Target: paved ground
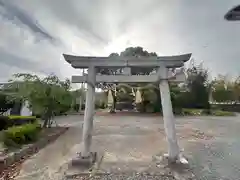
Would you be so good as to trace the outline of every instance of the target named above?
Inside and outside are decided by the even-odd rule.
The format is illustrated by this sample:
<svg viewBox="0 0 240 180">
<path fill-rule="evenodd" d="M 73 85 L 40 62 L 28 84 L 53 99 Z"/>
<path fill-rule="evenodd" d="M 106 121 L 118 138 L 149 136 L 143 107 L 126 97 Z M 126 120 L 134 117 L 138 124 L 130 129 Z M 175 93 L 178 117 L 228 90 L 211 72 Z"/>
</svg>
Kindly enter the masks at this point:
<svg viewBox="0 0 240 180">
<path fill-rule="evenodd" d="M 240 142 L 240 125 L 239 117 L 195 117 L 191 118 L 177 118 L 177 129 L 180 146 L 184 148 L 184 153 L 191 158 L 190 164 L 194 167 L 194 171 L 198 178 L 204 180 L 212 180 L 219 179 L 234 180 L 240 178 L 240 158 L 239 154 Z M 101 168 L 107 171 L 113 170 L 117 171 L 132 170 L 144 170 L 152 160 L 152 155 L 166 152 L 166 144 L 163 126 L 163 120 L 159 117 L 140 117 L 133 116 L 111 117 L 97 116 L 94 121 L 93 149 L 100 151 L 105 152 Z M 66 163 L 73 157 L 80 148 L 81 135 L 82 117 L 74 115 L 58 118 L 59 124 L 72 126 L 69 131 L 55 142 L 44 149 L 24 163 L 20 174 L 16 180 L 45 179 L 61 179 L 64 173 L 66 167 Z"/>
</svg>

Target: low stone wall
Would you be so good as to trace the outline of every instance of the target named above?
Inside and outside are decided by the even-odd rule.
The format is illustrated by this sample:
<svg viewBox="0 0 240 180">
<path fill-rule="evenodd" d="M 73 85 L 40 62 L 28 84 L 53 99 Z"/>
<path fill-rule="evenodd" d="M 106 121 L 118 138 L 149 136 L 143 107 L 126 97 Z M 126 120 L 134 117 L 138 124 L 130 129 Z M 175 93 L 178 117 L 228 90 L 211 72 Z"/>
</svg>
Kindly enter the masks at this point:
<svg viewBox="0 0 240 180">
<path fill-rule="evenodd" d="M 30 144 L 18 150 L 19 151 L 9 153 L 4 156 L 0 157 L 0 173 L 1 173 L 11 165 L 19 161 L 29 155 L 31 155 L 43 148 L 48 144 L 51 142 L 52 142 L 58 138 L 61 134 L 65 133 L 68 129 L 68 127 L 63 127 L 63 128 L 53 134 L 50 135 L 46 137 L 42 138 L 33 144 Z"/>
</svg>

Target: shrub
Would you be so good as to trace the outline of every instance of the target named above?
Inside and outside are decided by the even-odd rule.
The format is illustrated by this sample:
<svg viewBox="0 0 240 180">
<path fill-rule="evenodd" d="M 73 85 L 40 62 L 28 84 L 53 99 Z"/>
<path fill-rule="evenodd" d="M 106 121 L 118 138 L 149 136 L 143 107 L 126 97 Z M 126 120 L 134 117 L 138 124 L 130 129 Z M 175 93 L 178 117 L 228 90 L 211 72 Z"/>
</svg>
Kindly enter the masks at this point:
<svg viewBox="0 0 240 180">
<path fill-rule="evenodd" d="M 0 116 L 0 130 L 6 129 L 13 126 L 17 126 L 25 124 L 34 123 L 37 121 L 35 116 Z"/>
<path fill-rule="evenodd" d="M 108 106 L 102 101 L 96 101 L 95 106 L 96 109 L 104 109 Z"/>
<path fill-rule="evenodd" d="M 30 123 L 34 123 L 36 121 L 36 117 L 34 116 L 9 116 L 10 122 L 11 120 L 14 126 L 26 124 Z"/>
<path fill-rule="evenodd" d="M 10 127 L 11 124 L 9 120 L 9 117 L 5 116 L 0 116 L 0 130 L 7 129 L 9 127 Z"/>
<path fill-rule="evenodd" d="M 24 125 L 11 127 L 4 131 L 3 134 L 3 141 L 6 146 L 18 146 L 20 145 L 29 143 L 36 140 L 38 137 L 40 130 L 40 126 L 38 123 L 35 123 L 31 124 L 26 124 Z"/>
<path fill-rule="evenodd" d="M 137 103 L 136 106 L 137 111 L 142 113 L 145 112 L 144 104 L 142 103 Z"/>
<path fill-rule="evenodd" d="M 182 108 L 173 108 L 173 111 L 174 115 L 183 115 L 183 111 Z"/>
<path fill-rule="evenodd" d="M 182 111 L 183 115 L 187 115 L 191 116 L 202 115 L 202 109 L 187 109 L 183 108 Z"/>
<path fill-rule="evenodd" d="M 194 116 L 202 116 L 206 115 L 221 116 L 234 116 L 235 114 L 236 113 L 226 111 L 218 110 L 211 110 L 213 111 L 206 109 L 184 109 L 183 110 L 182 109 L 183 115 Z"/>
<path fill-rule="evenodd" d="M 150 104 L 147 104 L 145 108 L 147 113 L 154 113 L 155 111 L 155 104 L 154 104 L 148 103 Z"/>
<path fill-rule="evenodd" d="M 212 111 L 212 115 L 217 116 L 235 116 L 235 113 L 233 112 L 224 111 L 218 110 L 214 110 L 216 111 Z"/>
</svg>

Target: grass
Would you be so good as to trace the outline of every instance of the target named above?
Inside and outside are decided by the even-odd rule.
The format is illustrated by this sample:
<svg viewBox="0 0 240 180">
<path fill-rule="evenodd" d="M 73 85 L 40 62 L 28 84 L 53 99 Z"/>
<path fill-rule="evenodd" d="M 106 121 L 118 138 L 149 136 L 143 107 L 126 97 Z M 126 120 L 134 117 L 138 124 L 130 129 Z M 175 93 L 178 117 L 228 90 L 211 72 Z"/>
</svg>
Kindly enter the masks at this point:
<svg viewBox="0 0 240 180">
<path fill-rule="evenodd" d="M 237 115 L 233 112 L 224 111 L 218 110 L 214 110 L 212 113 L 212 115 L 217 116 L 234 116 Z"/>
<path fill-rule="evenodd" d="M 212 116 L 210 115 L 215 116 L 234 116 L 237 115 L 233 112 L 224 111 L 220 110 L 210 110 L 210 113 L 208 113 L 208 110 L 202 109 L 191 109 L 183 108 L 182 110 L 182 114 L 186 116 L 208 116 L 208 115 Z"/>
</svg>

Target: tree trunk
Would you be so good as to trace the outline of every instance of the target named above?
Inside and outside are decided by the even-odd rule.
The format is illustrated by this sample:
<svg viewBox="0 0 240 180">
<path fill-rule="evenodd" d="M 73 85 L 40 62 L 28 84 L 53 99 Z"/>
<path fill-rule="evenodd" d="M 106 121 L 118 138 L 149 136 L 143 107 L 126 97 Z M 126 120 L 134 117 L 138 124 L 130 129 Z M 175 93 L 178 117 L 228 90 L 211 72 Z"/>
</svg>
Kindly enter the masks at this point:
<svg viewBox="0 0 240 180">
<path fill-rule="evenodd" d="M 114 100 L 112 107 L 111 105 L 110 113 L 115 113 L 116 111 L 115 112 L 116 108 L 116 101 Z"/>
<path fill-rule="evenodd" d="M 116 99 L 117 99 L 115 95 L 112 93 L 113 99 L 113 103 L 110 109 L 110 113 L 115 113 L 116 111 Z"/>
<path fill-rule="evenodd" d="M 43 128 L 47 128 L 47 124 L 48 126 L 49 119 L 44 119 L 44 121 Z"/>
<path fill-rule="evenodd" d="M 47 128 L 49 125 L 51 117 L 52 112 L 48 109 L 47 112 L 43 115 L 44 125 L 43 123 L 43 128 Z"/>
</svg>

